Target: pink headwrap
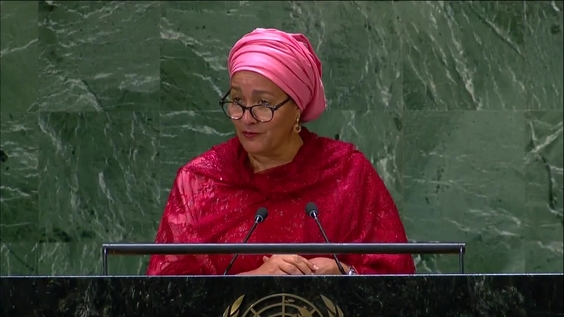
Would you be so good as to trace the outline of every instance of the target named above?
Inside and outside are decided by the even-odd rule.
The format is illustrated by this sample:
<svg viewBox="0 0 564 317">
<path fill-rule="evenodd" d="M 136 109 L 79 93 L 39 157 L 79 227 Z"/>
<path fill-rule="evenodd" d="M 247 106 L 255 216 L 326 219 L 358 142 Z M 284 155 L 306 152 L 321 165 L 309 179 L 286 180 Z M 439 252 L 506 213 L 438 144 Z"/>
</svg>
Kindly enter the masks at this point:
<svg viewBox="0 0 564 317">
<path fill-rule="evenodd" d="M 312 121 L 318 118 L 326 108 L 326 102 L 324 88 L 322 81 L 322 66 L 309 41 L 303 34 L 296 34 L 288 33 L 275 29 L 268 29 L 258 28 L 238 40 L 231 50 L 228 57 L 228 69 L 230 78 L 236 72 L 245 70 L 259 73 L 273 82 L 291 97 L 302 111 L 301 121 L 305 122 Z"/>
</svg>

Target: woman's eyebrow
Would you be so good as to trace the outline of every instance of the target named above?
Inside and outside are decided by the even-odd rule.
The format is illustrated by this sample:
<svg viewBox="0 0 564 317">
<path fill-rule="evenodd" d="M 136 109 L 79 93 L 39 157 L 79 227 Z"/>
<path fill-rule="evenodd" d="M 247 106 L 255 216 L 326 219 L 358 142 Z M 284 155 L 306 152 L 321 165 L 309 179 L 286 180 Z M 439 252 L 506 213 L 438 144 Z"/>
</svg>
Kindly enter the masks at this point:
<svg viewBox="0 0 564 317">
<path fill-rule="evenodd" d="M 255 96 L 264 95 L 268 95 L 272 97 L 276 97 L 272 92 L 264 90 L 254 89 L 252 93 Z M 241 88 L 237 86 L 231 86 L 231 89 L 236 91 L 238 92 L 242 92 Z"/>
</svg>

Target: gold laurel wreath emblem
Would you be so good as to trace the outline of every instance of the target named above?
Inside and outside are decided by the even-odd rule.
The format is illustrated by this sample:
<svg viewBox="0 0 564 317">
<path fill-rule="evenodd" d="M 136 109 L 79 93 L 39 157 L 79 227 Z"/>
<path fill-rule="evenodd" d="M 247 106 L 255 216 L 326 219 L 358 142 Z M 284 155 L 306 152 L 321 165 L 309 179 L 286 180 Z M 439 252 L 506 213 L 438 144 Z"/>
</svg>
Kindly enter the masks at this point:
<svg viewBox="0 0 564 317">
<path fill-rule="evenodd" d="M 245 296 L 246 295 L 243 295 L 238 298 L 229 306 L 226 309 L 222 316 L 223 317 L 238 317 L 240 310 L 241 305 Z"/>
<path fill-rule="evenodd" d="M 241 306 L 244 299 L 245 295 L 241 295 L 240 297 L 235 300 L 232 304 L 227 307 L 222 316 L 223 317 L 238 317 L 239 315 Z M 328 298 L 322 295 L 320 295 L 326 307 L 328 313 L 328 317 L 344 317 L 343 313 L 339 306 L 335 304 Z M 306 311 L 304 311 L 300 317 L 313 317 Z"/>
<path fill-rule="evenodd" d="M 322 295 L 320 295 L 328 311 L 328 316 L 331 317 L 344 317 L 344 315 L 339 306 L 334 304 L 331 300 L 326 297 Z"/>
</svg>

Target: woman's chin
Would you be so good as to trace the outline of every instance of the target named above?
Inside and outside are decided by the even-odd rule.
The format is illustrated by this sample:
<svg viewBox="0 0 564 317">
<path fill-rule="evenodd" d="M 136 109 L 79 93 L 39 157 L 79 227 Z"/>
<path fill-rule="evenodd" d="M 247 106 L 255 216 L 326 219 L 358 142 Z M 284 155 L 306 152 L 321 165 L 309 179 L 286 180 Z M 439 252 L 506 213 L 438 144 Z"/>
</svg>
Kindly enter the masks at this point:
<svg viewBox="0 0 564 317">
<path fill-rule="evenodd" d="M 254 154 L 263 153 L 266 148 L 265 143 L 261 141 L 263 140 L 253 139 L 249 139 L 243 136 L 239 136 L 239 140 L 245 151 L 250 154 Z"/>
<path fill-rule="evenodd" d="M 256 154 L 264 153 L 265 149 L 265 147 L 260 144 L 250 144 L 247 142 L 241 142 L 244 149 L 247 153 L 253 155 L 253 154 L 257 155 Z"/>
</svg>

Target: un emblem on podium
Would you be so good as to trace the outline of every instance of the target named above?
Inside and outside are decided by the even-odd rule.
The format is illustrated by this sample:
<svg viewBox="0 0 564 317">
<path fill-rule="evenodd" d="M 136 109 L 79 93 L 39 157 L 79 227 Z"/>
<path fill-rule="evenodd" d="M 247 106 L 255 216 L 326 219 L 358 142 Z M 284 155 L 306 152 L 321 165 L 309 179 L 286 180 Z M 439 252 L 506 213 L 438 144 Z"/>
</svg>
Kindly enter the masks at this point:
<svg viewBox="0 0 564 317">
<path fill-rule="evenodd" d="M 325 296 L 320 295 L 325 307 L 319 308 L 305 298 L 296 295 L 285 293 L 281 293 L 264 297 L 252 303 L 246 308 L 242 306 L 245 296 L 244 294 L 238 298 L 229 306 L 228 306 L 221 317 L 345 317 L 340 308 Z"/>
</svg>

